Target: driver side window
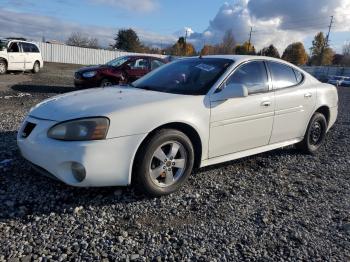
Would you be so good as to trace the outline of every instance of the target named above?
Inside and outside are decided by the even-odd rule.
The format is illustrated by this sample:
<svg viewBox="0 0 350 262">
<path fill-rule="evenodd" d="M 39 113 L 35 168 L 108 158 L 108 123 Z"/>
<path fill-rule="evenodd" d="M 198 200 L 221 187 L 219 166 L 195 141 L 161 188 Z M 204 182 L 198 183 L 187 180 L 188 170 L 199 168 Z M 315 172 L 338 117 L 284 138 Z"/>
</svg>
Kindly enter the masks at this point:
<svg viewBox="0 0 350 262">
<path fill-rule="evenodd" d="M 268 79 L 267 73 L 265 65 L 263 61 L 254 61 L 245 64 L 239 67 L 235 71 L 229 78 L 226 82 L 226 86 L 232 84 L 241 84 L 245 86 L 248 90 L 248 95 L 265 92 L 269 90 Z"/>
<path fill-rule="evenodd" d="M 10 45 L 10 46 L 8 50 L 8 52 L 13 52 L 17 53 L 20 52 L 19 46 L 18 43 L 14 42 Z"/>
<path fill-rule="evenodd" d="M 148 59 L 140 58 L 141 59 L 137 59 L 133 61 L 128 64 L 129 65 L 131 69 L 136 69 L 147 70 L 149 68 L 149 64 Z"/>
</svg>

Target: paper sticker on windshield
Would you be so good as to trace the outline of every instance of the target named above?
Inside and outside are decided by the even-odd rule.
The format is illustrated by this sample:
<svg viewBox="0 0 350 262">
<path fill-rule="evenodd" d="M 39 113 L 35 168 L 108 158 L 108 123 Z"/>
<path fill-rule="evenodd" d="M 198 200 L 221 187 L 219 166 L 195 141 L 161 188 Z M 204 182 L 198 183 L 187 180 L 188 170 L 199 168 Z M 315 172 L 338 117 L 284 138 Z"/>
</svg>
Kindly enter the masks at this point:
<svg viewBox="0 0 350 262">
<path fill-rule="evenodd" d="M 199 64 L 195 67 L 205 71 L 209 72 L 215 69 L 215 67 L 213 66 L 201 63 L 202 64 Z"/>
</svg>

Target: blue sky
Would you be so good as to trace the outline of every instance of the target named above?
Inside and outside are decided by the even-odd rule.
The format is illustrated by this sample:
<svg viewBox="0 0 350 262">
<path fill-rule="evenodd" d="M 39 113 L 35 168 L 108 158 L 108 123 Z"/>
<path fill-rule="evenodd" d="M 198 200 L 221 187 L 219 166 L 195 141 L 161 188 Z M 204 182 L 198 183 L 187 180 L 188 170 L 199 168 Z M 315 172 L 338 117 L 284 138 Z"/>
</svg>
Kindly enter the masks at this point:
<svg viewBox="0 0 350 262">
<path fill-rule="evenodd" d="M 319 31 L 326 31 L 330 15 L 335 15 L 334 30 L 331 35 L 331 45 L 336 51 L 341 52 L 342 46 L 345 42 L 350 40 L 350 0 L 342 0 L 232 0 L 227 3 L 223 0 L 94 0 L 0 0 L 0 36 L 24 36 L 37 41 L 43 36 L 47 39 L 52 39 L 64 41 L 73 31 L 80 31 L 88 35 L 97 37 L 102 45 L 107 45 L 113 41 L 113 36 L 119 28 L 134 28 L 139 34 L 142 41 L 155 45 L 172 43 L 180 35 L 184 33 L 186 27 L 190 28 L 193 33 L 189 38 L 198 48 L 204 43 L 218 43 L 227 29 L 233 30 L 236 37 L 237 42 L 247 41 L 250 25 L 256 32 L 253 36 L 253 43 L 259 48 L 274 43 L 281 51 L 290 43 L 296 41 L 304 41 L 306 48 L 310 47 L 313 35 Z M 293 30 L 288 30 L 291 26 Z"/>
</svg>

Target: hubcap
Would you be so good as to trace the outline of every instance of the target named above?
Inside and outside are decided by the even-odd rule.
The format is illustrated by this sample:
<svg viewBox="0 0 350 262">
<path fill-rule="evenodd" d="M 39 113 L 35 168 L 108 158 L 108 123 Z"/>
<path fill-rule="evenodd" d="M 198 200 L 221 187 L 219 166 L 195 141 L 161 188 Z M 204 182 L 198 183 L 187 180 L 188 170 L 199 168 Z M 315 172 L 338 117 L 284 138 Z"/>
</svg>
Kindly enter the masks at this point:
<svg viewBox="0 0 350 262">
<path fill-rule="evenodd" d="M 102 85 L 103 87 L 112 86 L 112 83 L 108 81 L 106 81 L 102 83 Z"/>
<path fill-rule="evenodd" d="M 6 69 L 5 64 L 1 63 L 0 64 L 0 73 L 4 73 Z"/>
<path fill-rule="evenodd" d="M 320 122 L 316 121 L 313 125 L 311 129 L 310 136 L 310 143 L 313 145 L 318 145 L 320 142 L 322 138 L 322 126 Z"/>
<path fill-rule="evenodd" d="M 158 186 L 163 187 L 167 187 L 172 185 L 178 181 L 183 175 L 185 171 L 186 167 L 186 163 L 187 155 L 186 151 L 184 147 L 181 143 L 175 141 L 171 141 L 163 144 L 157 148 L 152 157 L 149 169 L 149 173 L 152 181 Z"/>
</svg>

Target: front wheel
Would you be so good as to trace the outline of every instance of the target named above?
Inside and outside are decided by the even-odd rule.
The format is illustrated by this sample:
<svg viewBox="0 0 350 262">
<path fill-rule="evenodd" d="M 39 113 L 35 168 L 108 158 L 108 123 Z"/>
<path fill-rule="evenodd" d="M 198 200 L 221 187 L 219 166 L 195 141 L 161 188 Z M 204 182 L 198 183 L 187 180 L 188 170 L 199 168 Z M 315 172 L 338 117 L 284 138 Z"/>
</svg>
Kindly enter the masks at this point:
<svg viewBox="0 0 350 262">
<path fill-rule="evenodd" d="M 300 143 L 296 144 L 296 147 L 306 153 L 314 155 L 316 153 L 323 143 L 325 139 L 327 128 L 327 123 L 326 119 L 324 115 L 320 113 L 315 113 L 311 119 L 310 121 L 304 138 Z"/>
<path fill-rule="evenodd" d="M 105 78 L 101 81 L 100 86 L 101 87 L 107 87 L 115 85 L 113 84 L 115 83 L 111 80 L 107 78 Z"/>
<path fill-rule="evenodd" d="M 7 71 L 7 64 L 5 60 L 1 59 L 0 60 L 0 75 L 5 74 Z"/>
<path fill-rule="evenodd" d="M 190 139 L 183 133 L 177 130 L 167 129 L 159 131 L 143 145 L 138 154 L 134 164 L 135 175 L 134 180 L 139 190 L 150 196 L 159 196 L 171 194 L 179 189 L 185 182 L 191 173 L 194 163 L 194 150 Z"/>
</svg>

